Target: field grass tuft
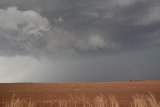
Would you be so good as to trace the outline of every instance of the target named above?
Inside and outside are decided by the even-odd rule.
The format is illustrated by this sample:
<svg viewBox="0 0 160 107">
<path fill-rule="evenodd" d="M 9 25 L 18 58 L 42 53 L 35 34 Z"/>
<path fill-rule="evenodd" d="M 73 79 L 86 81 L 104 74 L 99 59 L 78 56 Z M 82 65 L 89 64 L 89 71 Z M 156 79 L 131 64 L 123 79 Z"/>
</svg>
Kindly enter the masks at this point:
<svg viewBox="0 0 160 107">
<path fill-rule="evenodd" d="M 14 94 L 13 97 L 12 96 L 11 100 L 5 102 L 4 107 L 120 107 L 120 106 L 117 99 L 114 95 L 105 96 L 102 94 L 101 94 L 94 97 L 93 100 L 88 99 L 88 98 L 83 95 L 81 96 L 70 96 L 70 98 L 68 99 L 61 99 L 46 101 L 47 100 L 41 101 L 33 101 L 25 99 L 20 99 L 22 98 L 16 97 Z M 160 102 L 156 100 L 156 99 L 153 94 L 145 95 L 135 94 L 132 99 L 134 99 L 130 102 L 127 103 L 130 103 L 130 107 L 160 107 Z"/>
</svg>

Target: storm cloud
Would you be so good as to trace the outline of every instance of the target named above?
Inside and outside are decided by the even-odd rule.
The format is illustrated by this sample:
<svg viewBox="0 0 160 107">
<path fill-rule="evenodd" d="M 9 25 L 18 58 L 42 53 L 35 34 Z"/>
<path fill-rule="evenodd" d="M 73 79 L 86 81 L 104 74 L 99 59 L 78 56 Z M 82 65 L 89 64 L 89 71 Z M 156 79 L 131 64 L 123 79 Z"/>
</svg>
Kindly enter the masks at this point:
<svg viewBox="0 0 160 107">
<path fill-rule="evenodd" d="M 149 1 L 149 0 L 104 0 L 97 1 L 97 0 L 88 1 L 84 0 L 80 1 L 76 0 L 55 0 L 51 1 L 49 0 L 45 1 L 39 0 L 26 1 L 20 0 L 11 1 L 1 1 L 0 20 L 0 35 L 1 41 L 0 50 L 0 54 L 4 56 L 17 55 L 30 55 L 35 56 L 37 55 L 42 56 L 47 54 L 50 55 L 65 53 L 65 54 L 70 53 L 75 54 L 79 53 L 83 54 L 88 53 L 103 53 L 103 50 L 107 56 L 107 54 L 123 52 L 130 50 L 134 50 L 138 48 L 145 48 L 155 46 L 159 46 L 160 42 L 159 30 L 160 16 L 160 8 L 158 0 Z"/>
<path fill-rule="evenodd" d="M 160 0 L 0 0 L 0 56 L 5 58 L 18 56 L 25 57 L 31 57 L 39 60 L 44 59 L 51 61 L 58 59 L 68 58 L 68 55 L 70 60 L 80 59 L 86 57 L 91 58 L 94 58 L 90 56 L 99 57 L 105 57 L 117 55 L 137 51 L 142 51 L 146 49 L 157 48 L 160 46 Z"/>
</svg>

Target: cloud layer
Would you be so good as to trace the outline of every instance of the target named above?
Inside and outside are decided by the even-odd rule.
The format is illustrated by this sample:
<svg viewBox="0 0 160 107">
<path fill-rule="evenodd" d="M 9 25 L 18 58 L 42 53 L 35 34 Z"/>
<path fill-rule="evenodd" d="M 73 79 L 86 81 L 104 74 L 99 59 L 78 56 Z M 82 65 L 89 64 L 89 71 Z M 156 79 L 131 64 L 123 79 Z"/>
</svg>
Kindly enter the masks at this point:
<svg viewBox="0 0 160 107">
<path fill-rule="evenodd" d="M 145 48 L 160 45 L 160 29 L 160 2 L 157 0 L 150 1 L 148 0 L 100 0 L 99 1 L 95 0 L 90 1 L 82 0 L 81 2 L 77 0 L 56 0 L 50 1 L 34 0 L 34 2 L 30 0 L 26 2 L 18 0 L 13 1 L 1 1 L 0 4 L 1 9 L 0 10 L 0 55 L 3 56 L 27 55 L 36 57 L 45 56 L 76 54 L 96 53 L 111 54 L 126 52 L 130 50 L 135 50 L 141 48 Z"/>
<path fill-rule="evenodd" d="M 118 80 L 141 79 L 159 79 L 160 47 L 160 0 L 0 0 L 0 75 L 0 82 L 37 81 L 37 82 L 44 81 L 48 82 L 57 81 L 105 81 Z"/>
</svg>

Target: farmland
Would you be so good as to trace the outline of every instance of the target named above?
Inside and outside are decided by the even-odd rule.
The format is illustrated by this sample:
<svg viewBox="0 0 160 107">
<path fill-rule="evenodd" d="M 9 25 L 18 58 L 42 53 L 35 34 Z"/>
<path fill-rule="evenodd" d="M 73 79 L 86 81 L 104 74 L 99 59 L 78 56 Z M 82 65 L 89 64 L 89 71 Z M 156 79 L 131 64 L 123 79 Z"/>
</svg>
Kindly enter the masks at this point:
<svg viewBox="0 0 160 107">
<path fill-rule="evenodd" d="M 13 97 L 14 95 L 14 98 L 25 99 L 33 102 L 38 103 L 42 106 L 44 102 L 48 103 L 53 102 L 53 107 L 58 107 L 59 101 L 70 101 L 70 103 L 75 103 L 75 99 L 77 102 L 77 107 L 82 107 L 81 100 L 86 100 L 84 101 L 92 102 L 96 97 L 97 96 L 105 97 L 106 99 L 110 96 L 114 96 L 121 107 L 129 107 L 131 103 L 133 100 L 133 96 L 136 95 L 141 95 L 145 96 L 150 94 L 154 95 L 155 99 L 160 102 L 160 81 L 156 80 L 154 81 L 136 81 L 116 82 L 75 82 L 55 83 L 1 83 L 0 86 L 0 107 L 3 107 L 5 103 L 10 101 Z M 72 104 L 73 106 L 74 107 L 74 104 Z"/>
</svg>

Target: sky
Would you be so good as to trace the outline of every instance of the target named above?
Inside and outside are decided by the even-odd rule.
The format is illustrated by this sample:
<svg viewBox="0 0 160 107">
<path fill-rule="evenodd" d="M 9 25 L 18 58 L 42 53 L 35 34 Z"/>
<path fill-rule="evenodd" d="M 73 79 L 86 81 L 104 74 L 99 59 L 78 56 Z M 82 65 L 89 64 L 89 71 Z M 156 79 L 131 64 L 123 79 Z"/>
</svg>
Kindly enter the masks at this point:
<svg viewBox="0 0 160 107">
<path fill-rule="evenodd" d="M 155 80 L 160 79 L 160 4 L 160 0 L 0 0 L 0 82 L 87 82 L 114 81 L 141 80 Z"/>
</svg>

